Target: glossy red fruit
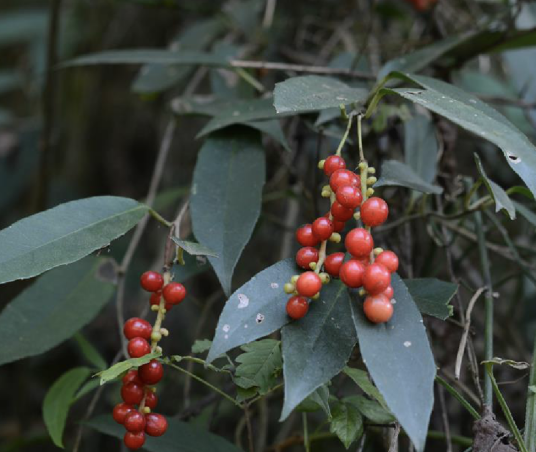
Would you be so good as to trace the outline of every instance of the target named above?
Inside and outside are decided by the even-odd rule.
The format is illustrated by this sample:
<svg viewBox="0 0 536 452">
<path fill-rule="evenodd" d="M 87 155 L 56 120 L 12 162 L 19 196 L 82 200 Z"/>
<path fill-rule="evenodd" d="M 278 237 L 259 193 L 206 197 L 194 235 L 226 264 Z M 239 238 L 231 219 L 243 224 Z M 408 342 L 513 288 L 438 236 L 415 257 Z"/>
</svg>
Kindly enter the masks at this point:
<svg viewBox="0 0 536 452">
<path fill-rule="evenodd" d="M 333 219 L 332 221 L 334 232 L 339 232 L 343 231 L 345 226 L 345 222 L 344 221 L 340 221 Z"/>
<path fill-rule="evenodd" d="M 393 298 L 394 294 L 394 290 L 392 286 L 393 285 L 390 285 L 381 293 L 386 296 L 389 300 Z"/>
<path fill-rule="evenodd" d="M 297 265 L 304 269 L 310 270 L 309 264 L 313 262 L 318 262 L 319 254 L 318 249 L 311 247 L 304 247 L 297 251 L 296 257 L 296 261 Z"/>
<path fill-rule="evenodd" d="M 163 415 L 156 413 L 151 413 L 146 416 L 146 422 L 145 431 L 148 435 L 153 436 L 160 436 L 164 434 L 168 428 L 168 424 L 166 419 Z"/>
<path fill-rule="evenodd" d="M 338 221 L 345 222 L 352 218 L 355 210 L 342 206 L 337 200 L 332 205 L 330 211 L 335 220 Z"/>
<path fill-rule="evenodd" d="M 313 234 L 312 224 L 307 224 L 297 229 L 296 234 L 296 238 L 299 244 L 303 246 L 308 246 L 315 247 L 319 242 L 318 238 Z"/>
<path fill-rule="evenodd" d="M 161 289 L 164 283 L 164 280 L 162 275 L 156 272 L 152 271 L 147 271 L 141 275 L 140 279 L 141 287 L 145 290 L 151 292 L 155 292 Z"/>
<path fill-rule="evenodd" d="M 382 265 L 375 262 L 367 267 L 363 279 L 363 285 L 364 287 L 370 295 L 375 295 L 380 294 L 387 289 L 391 282 L 391 275 L 385 266 Z"/>
<path fill-rule="evenodd" d="M 346 168 L 346 164 L 343 158 L 339 156 L 333 155 L 325 159 L 323 169 L 325 175 L 330 176 L 337 170 Z"/>
<path fill-rule="evenodd" d="M 363 279 L 365 272 L 365 265 L 361 262 L 357 260 L 353 259 L 343 263 L 340 269 L 339 276 L 342 282 L 347 286 L 351 288 L 360 288 L 363 284 Z"/>
<path fill-rule="evenodd" d="M 162 291 L 158 291 L 151 294 L 150 301 L 150 305 L 159 305 L 162 294 Z"/>
<path fill-rule="evenodd" d="M 337 252 L 327 256 L 324 262 L 324 269 L 330 276 L 335 277 L 339 277 L 340 269 L 343 264 L 344 258 L 345 256 L 343 252 Z"/>
<path fill-rule="evenodd" d="M 171 282 L 164 287 L 163 292 L 163 296 L 166 302 L 174 305 L 179 303 L 185 299 L 186 295 L 186 291 L 185 287 L 181 284 L 176 282 Z"/>
<path fill-rule="evenodd" d="M 113 419 L 119 424 L 123 424 L 125 419 L 126 415 L 133 410 L 134 410 L 134 406 L 124 403 L 119 403 L 114 407 L 112 415 L 113 415 Z"/>
<path fill-rule="evenodd" d="M 139 432 L 144 430 L 146 423 L 145 416 L 137 410 L 133 410 L 127 414 L 124 420 L 123 424 L 128 431 L 133 432 Z"/>
<path fill-rule="evenodd" d="M 135 337 L 128 342 L 127 349 L 130 357 L 134 358 L 138 358 L 144 356 L 151 352 L 151 348 L 147 340 L 141 337 Z"/>
<path fill-rule="evenodd" d="M 307 313 L 309 308 L 309 304 L 306 298 L 302 296 L 292 296 L 288 301 L 286 307 L 286 311 L 289 317 L 296 320 L 303 318 Z"/>
<path fill-rule="evenodd" d="M 312 231 L 316 238 L 320 241 L 324 241 L 328 239 L 333 234 L 334 229 L 332 221 L 325 217 L 319 217 L 313 222 L 312 227 Z"/>
<path fill-rule="evenodd" d="M 123 331 L 126 338 L 130 340 L 136 337 L 141 337 L 146 339 L 150 339 L 152 331 L 152 327 L 150 323 L 143 319 L 137 317 L 133 317 L 126 321 L 124 325 Z"/>
<path fill-rule="evenodd" d="M 299 295 L 309 298 L 317 294 L 320 290 L 322 286 L 322 283 L 319 275 L 312 271 L 308 271 L 301 274 L 298 279 L 296 283 L 296 289 Z"/>
<path fill-rule="evenodd" d="M 368 320 L 374 323 L 383 323 L 388 322 L 391 318 L 393 314 L 393 305 L 386 296 L 382 294 L 371 296 L 367 296 L 363 305 L 364 313 Z"/>
<path fill-rule="evenodd" d="M 347 185 L 339 188 L 336 193 L 336 198 L 339 203 L 344 207 L 354 209 L 360 205 L 363 199 L 362 194 L 360 189 L 356 187 Z"/>
<path fill-rule="evenodd" d="M 166 303 L 165 306 L 166 311 L 170 311 L 173 307 L 174 305 L 170 303 Z"/>
<path fill-rule="evenodd" d="M 390 251 L 383 251 L 376 257 L 375 262 L 384 265 L 388 270 L 388 271 L 392 273 L 397 271 L 399 265 L 399 261 L 397 256 L 394 252 Z"/>
<path fill-rule="evenodd" d="M 153 385 L 157 383 L 162 379 L 163 375 L 163 367 L 161 363 L 154 359 L 148 363 L 140 366 L 138 371 L 140 380 L 147 385 Z"/>
<path fill-rule="evenodd" d="M 123 384 L 126 384 L 130 382 L 134 382 L 140 385 L 142 385 L 142 383 L 138 375 L 138 371 L 133 369 L 131 369 L 126 373 L 122 379 Z"/>
<path fill-rule="evenodd" d="M 348 252 L 353 256 L 357 258 L 365 258 L 369 256 L 372 251 L 374 246 L 374 242 L 372 237 L 370 233 L 363 228 L 354 228 L 346 235 L 345 242 L 345 246 Z"/>
<path fill-rule="evenodd" d="M 145 442 L 145 433 L 143 432 L 131 433 L 133 432 L 126 432 L 124 436 L 124 443 L 129 449 L 134 450 L 140 449 L 144 444 Z"/>
<path fill-rule="evenodd" d="M 344 169 L 339 169 L 332 174 L 330 178 L 330 185 L 331 189 L 335 192 L 342 186 L 350 185 L 356 187 L 360 186 L 360 178 L 356 174 L 351 171 Z"/>
<path fill-rule="evenodd" d="M 382 199 L 378 197 L 371 197 L 364 202 L 361 207 L 360 211 L 361 215 L 361 219 L 364 224 L 368 226 L 375 227 L 380 225 L 385 222 L 388 216 L 389 211 L 387 203 Z"/>
<path fill-rule="evenodd" d="M 145 406 L 151 409 L 153 409 L 157 406 L 158 398 L 155 392 L 151 391 L 152 390 L 147 390 L 146 393 Z"/>
<path fill-rule="evenodd" d="M 126 404 L 133 405 L 138 405 L 143 398 L 144 393 L 143 386 L 135 383 L 133 381 L 122 386 L 121 391 L 121 396 L 123 400 Z"/>
</svg>

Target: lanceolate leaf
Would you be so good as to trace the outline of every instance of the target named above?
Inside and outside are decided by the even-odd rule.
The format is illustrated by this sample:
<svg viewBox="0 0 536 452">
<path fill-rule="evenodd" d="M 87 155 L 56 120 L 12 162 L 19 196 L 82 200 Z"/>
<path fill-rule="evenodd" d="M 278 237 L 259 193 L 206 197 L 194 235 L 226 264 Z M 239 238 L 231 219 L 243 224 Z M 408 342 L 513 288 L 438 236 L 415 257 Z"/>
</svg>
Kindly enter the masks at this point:
<svg viewBox="0 0 536 452">
<path fill-rule="evenodd" d="M 88 362 L 93 365 L 95 369 L 101 370 L 105 369 L 107 366 L 106 362 L 102 356 L 98 351 L 81 333 L 77 333 L 74 338 L 78 345 L 82 353 Z"/>
<path fill-rule="evenodd" d="M 143 365 L 149 362 L 153 359 L 158 358 L 161 354 L 157 352 L 154 352 L 138 358 L 131 358 L 121 362 L 116 363 L 111 367 L 96 374 L 100 379 L 100 383 L 101 385 L 106 383 L 117 378 L 122 374 L 134 367 L 138 367 Z"/>
<path fill-rule="evenodd" d="M 422 180 L 430 184 L 434 182 L 437 171 L 437 160 L 439 149 L 434 127 L 431 119 L 421 114 L 417 113 L 409 120 L 404 123 L 404 144 L 405 162 Z"/>
<path fill-rule="evenodd" d="M 115 268 L 111 259 L 89 257 L 72 265 L 56 269 L 42 276 L 5 307 L 0 316 L 0 365 L 26 357 L 44 353 L 70 337 L 96 316 L 112 295 L 115 289 L 113 279 Z"/>
<path fill-rule="evenodd" d="M 260 393 L 266 393 L 271 387 L 275 386 L 276 375 L 282 366 L 280 342 L 273 339 L 265 339 L 242 346 L 244 352 L 236 358 L 236 362 L 241 363 L 236 369 L 234 382 L 239 386 L 246 389 L 253 387 L 259 388 Z"/>
<path fill-rule="evenodd" d="M 200 152 L 194 173 L 191 202 L 191 210 L 194 234 L 199 241 L 214 251 L 219 257 L 208 257 L 226 294 L 230 294 L 233 271 L 240 256 L 252 233 L 260 213 L 262 193 L 265 177 L 265 157 L 258 134 L 243 128 L 233 128 L 208 139 Z"/>
<path fill-rule="evenodd" d="M 382 163 L 380 179 L 376 182 L 375 187 L 388 186 L 398 186 L 410 188 L 423 193 L 440 194 L 442 193 L 443 189 L 437 185 L 433 185 L 425 181 L 408 166 L 401 162 L 394 160 L 386 160 Z"/>
<path fill-rule="evenodd" d="M 222 354 L 234 348 L 265 336 L 279 329 L 290 321 L 286 311 L 286 304 L 289 297 L 282 288 L 298 270 L 293 259 L 286 259 L 275 264 L 259 273 L 236 291 L 232 295 L 226 303 L 220 316 L 211 348 L 206 361 L 211 362 Z"/>
<path fill-rule="evenodd" d="M 43 405 L 43 418 L 49 433 L 55 445 L 59 447 L 63 448 L 63 442 L 62 438 L 68 412 L 71 404 L 75 398 L 75 394 L 90 373 L 90 369 L 83 367 L 72 369 L 60 377 L 52 386 L 47 393 Z"/>
<path fill-rule="evenodd" d="M 105 246 L 132 228 L 141 220 L 148 210 L 147 206 L 128 198 L 102 196 L 73 201 L 23 219 L 0 232 L 0 283 L 32 277 L 58 266 L 74 262 Z"/>
<path fill-rule="evenodd" d="M 433 278 L 419 278 L 415 279 L 406 279 L 404 282 L 410 294 L 421 313 L 429 315 L 445 320 L 452 315 L 453 307 L 449 304 L 452 298 L 458 290 L 458 286 L 456 284 L 443 281 Z"/>
<path fill-rule="evenodd" d="M 388 323 L 379 325 L 370 323 L 364 315 L 359 301 L 354 299 L 351 305 L 353 318 L 363 359 L 376 386 L 384 398 L 388 407 L 398 420 L 419 452 L 424 450 L 429 421 L 434 399 L 433 384 L 436 372 L 435 364 L 421 316 L 405 285 L 397 275 L 393 273 L 392 282 L 395 303 L 394 315 Z"/>
<path fill-rule="evenodd" d="M 342 283 L 334 281 L 322 289 L 319 299 L 311 302 L 309 312 L 304 318 L 289 324 L 282 329 L 283 368 L 285 384 L 285 397 L 281 420 L 285 419 L 299 403 L 319 387 L 341 371 L 344 367 L 356 342 L 355 330 L 353 327 L 348 292 Z"/>
</svg>

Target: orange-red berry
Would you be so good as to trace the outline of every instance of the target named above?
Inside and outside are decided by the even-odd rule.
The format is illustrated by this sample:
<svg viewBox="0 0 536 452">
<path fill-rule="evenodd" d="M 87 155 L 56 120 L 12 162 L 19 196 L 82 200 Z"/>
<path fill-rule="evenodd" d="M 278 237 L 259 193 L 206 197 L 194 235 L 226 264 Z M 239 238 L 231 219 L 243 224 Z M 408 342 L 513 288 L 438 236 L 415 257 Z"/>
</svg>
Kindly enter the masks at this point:
<svg viewBox="0 0 536 452">
<path fill-rule="evenodd" d="M 361 262 L 355 259 L 351 259 L 343 264 L 340 269 L 339 276 L 342 282 L 347 286 L 351 288 L 360 288 L 363 284 L 363 279 L 365 272 L 365 265 Z"/>
<path fill-rule="evenodd" d="M 303 246 L 309 246 L 314 247 L 319 243 L 319 239 L 313 234 L 312 224 L 307 224 L 297 229 L 296 234 L 296 238 L 299 244 Z"/>
<path fill-rule="evenodd" d="M 317 249 L 312 247 L 304 247 L 297 251 L 296 257 L 296 261 L 297 265 L 304 269 L 310 270 L 309 264 L 313 262 L 318 262 L 319 257 L 319 253 Z"/>
<path fill-rule="evenodd" d="M 374 246 L 374 242 L 372 237 L 370 233 L 363 228 L 354 228 L 347 234 L 345 240 L 345 244 L 346 248 L 351 255 L 357 258 L 364 258 L 370 255 L 372 251 Z"/>
<path fill-rule="evenodd" d="M 123 331 L 126 338 L 130 340 L 136 337 L 141 337 L 146 339 L 150 339 L 152 331 L 152 327 L 150 323 L 143 319 L 137 317 L 133 317 L 126 321 L 124 325 Z"/>
<path fill-rule="evenodd" d="M 386 296 L 382 294 L 371 296 L 367 296 L 363 305 L 364 313 L 368 320 L 374 323 L 383 323 L 388 322 L 391 318 L 393 314 L 393 305 Z"/>
<path fill-rule="evenodd" d="M 371 295 L 375 295 L 380 294 L 387 289 L 391 282 L 391 275 L 385 266 L 376 262 L 366 267 L 365 273 L 363 277 L 363 285 L 365 289 Z"/>
<path fill-rule="evenodd" d="M 334 155 L 328 157 L 324 162 L 323 170 L 326 176 L 330 176 L 337 170 L 346 168 L 346 164 L 343 158 L 339 156 Z"/>
<path fill-rule="evenodd" d="M 371 197 L 365 201 L 362 205 L 360 210 L 361 220 L 364 224 L 371 227 L 375 227 L 380 225 L 385 222 L 388 216 L 389 211 L 387 203 L 382 199 L 378 197 Z"/>
<path fill-rule="evenodd" d="M 292 296 L 287 302 L 286 309 L 287 313 L 292 319 L 297 320 L 303 318 L 307 314 L 309 307 L 308 301 L 305 297 L 301 296 Z"/>
<path fill-rule="evenodd" d="M 394 252 L 390 251 L 383 251 L 376 257 L 375 262 L 383 265 L 387 268 L 389 272 L 393 273 L 397 271 L 399 265 L 399 261 L 397 256 Z"/>
<path fill-rule="evenodd" d="M 161 289 L 164 283 L 163 276 L 157 272 L 151 271 L 147 271 L 142 274 L 140 278 L 140 283 L 142 288 L 147 291 L 151 292 L 155 292 Z"/>
<path fill-rule="evenodd" d="M 338 253 L 333 253 L 327 256 L 324 262 L 324 269 L 330 276 L 335 277 L 339 277 L 340 268 L 343 264 L 344 258 L 345 256 L 343 252 L 336 252 Z"/>
<path fill-rule="evenodd" d="M 309 298 L 314 296 L 320 291 L 322 286 L 322 282 L 319 275 L 312 271 L 308 271 L 301 274 L 298 279 L 296 283 L 296 289 L 299 295 Z"/>
<path fill-rule="evenodd" d="M 178 304 L 186 297 L 186 291 L 185 287 L 181 284 L 176 282 L 171 282 L 165 286 L 162 293 L 166 303 L 169 303 L 173 305 Z"/>
</svg>

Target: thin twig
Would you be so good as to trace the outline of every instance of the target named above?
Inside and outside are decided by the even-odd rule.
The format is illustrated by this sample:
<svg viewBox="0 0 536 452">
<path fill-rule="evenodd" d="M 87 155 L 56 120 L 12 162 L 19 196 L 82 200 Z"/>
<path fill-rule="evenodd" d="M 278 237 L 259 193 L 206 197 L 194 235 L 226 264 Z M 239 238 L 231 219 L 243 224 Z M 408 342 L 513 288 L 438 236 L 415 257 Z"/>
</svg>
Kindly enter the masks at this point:
<svg viewBox="0 0 536 452">
<path fill-rule="evenodd" d="M 439 399 L 441 410 L 441 414 L 445 435 L 446 448 L 446 452 L 452 452 L 451 436 L 447 410 L 445 400 L 444 389 L 441 385 L 436 388 L 438 389 Z"/>
<path fill-rule="evenodd" d="M 395 427 L 394 431 L 391 432 L 391 437 L 390 444 L 388 452 L 397 452 L 398 450 L 398 439 L 400 432 L 400 425 L 397 421 L 397 423 L 395 423 Z"/>
<path fill-rule="evenodd" d="M 265 11 L 263 19 L 262 26 L 265 29 L 270 29 L 272 25 L 275 11 L 277 3 L 277 0 L 267 0 L 266 3 Z"/>
<path fill-rule="evenodd" d="M 244 413 L 246 424 L 248 439 L 249 452 L 254 452 L 253 435 L 252 427 L 251 422 L 249 410 L 249 405 L 245 403 L 244 408 Z"/>
</svg>

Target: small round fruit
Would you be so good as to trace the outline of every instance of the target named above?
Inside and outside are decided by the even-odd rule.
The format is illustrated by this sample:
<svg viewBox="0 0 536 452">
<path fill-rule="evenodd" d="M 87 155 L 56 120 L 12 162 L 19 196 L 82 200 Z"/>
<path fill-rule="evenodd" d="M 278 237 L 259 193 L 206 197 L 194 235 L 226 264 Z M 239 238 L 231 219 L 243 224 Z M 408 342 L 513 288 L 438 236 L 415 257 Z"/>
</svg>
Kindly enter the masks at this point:
<svg viewBox="0 0 536 452">
<path fill-rule="evenodd" d="M 330 176 L 336 171 L 340 169 L 345 169 L 346 165 L 345 160 L 341 157 L 336 155 L 332 155 L 325 159 L 323 169 L 325 175 Z"/>
<path fill-rule="evenodd" d="M 399 261 L 397 256 L 394 252 L 390 251 L 383 251 L 376 257 L 375 262 L 383 265 L 387 268 L 390 273 L 396 272 L 399 265 Z"/>
<path fill-rule="evenodd" d="M 179 303 L 185 299 L 186 295 L 186 289 L 181 283 L 171 282 L 164 287 L 163 292 L 163 296 L 166 302 L 174 305 Z"/>
<path fill-rule="evenodd" d="M 391 282 L 391 275 L 385 266 L 376 262 L 369 265 L 366 269 L 363 279 L 363 285 L 364 287 L 370 295 L 375 295 L 380 294 L 387 289 Z"/>
<path fill-rule="evenodd" d="M 162 291 L 158 291 L 153 293 L 152 292 L 150 299 L 150 305 L 159 305 L 162 295 Z"/>
<path fill-rule="evenodd" d="M 309 270 L 310 269 L 309 264 L 313 262 L 318 262 L 319 257 L 319 253 L 317 249 L 312 247 L 304 247 L 297 251 L 296 258 L 296 262 L 301 268 Z"/>
<path fill-rule="evenodd" d="M 150 339 L 152 330 L 151 324 L 145 320 L 137 317 L 133 317 L 126 321 L 124 325 L 123 331 L 126 338 L 130 340 L 136 337 L 141 337 L 146 339 Z"/>
<path fill-rule="evenodd" d="M 130 432 L 139 432 L 144 430 L 146 422 L 145 417 L 143 414 L 136 410 L 131 410 L 126 416 L 123 423 L 126 429 Z"/>
<path fill-rule="evenodd" d="M 393 314 L 393 305 L 386 296 L 382 294 L 371 296 L 367 296 L 363 305 L 364 312 L 367 319 L 373 323 L 383 323 L 388 322 L 391 318 Z"/>
<path fill-rule="evenodd" d="M 324 262 L 324 267 L 325 271 L 333 277 L 339 277 L 340 268 L 343 264 L 344 258 L 345 256 L 343 252 L 337 252 L 331 254 L 327 256 Z"/>
<path fill-rule="evenodd" d="M 164 283 L 164 280 L 162 275 L 156 272 L 152 271 L 147 271 L 141 275 L 140 279 L 141 287 L 145 290 L 151 292 L 155 292 L 161 289 Z"/>
<path fill-rule="evenodd" d="M 153 385 L 157 383 L 162 379 L 163 375 L 163 367 L 161 363 L 154 359 L 148 363 L 141 366 L 138 371 L 140 379 L 144 384 L 149 385 Z"/>
<path fill-rule="evenodd" d="M 368 226 L 375 227 L 380 225 L 385 222 L 388 216 L 389 211 L 387 203 L 382 199 L 378 197 L 371 197 L 364 202 L 361 207 L 360 211 L 361 219 L 364 224 Z"/>
<path fill-rule="evenodd" d="M 155 392 L 151 391 L 152 390 L 147 390 L 146 393 L 145 406 L 151 409 L 153 409 L 157 406 L 158 398 Z"/>
<path fill-rule="evenodd" d="M 356 187 L 347 185 L 339 188 L 336 193 L 336 198 L 339 203 L 344 207 L 354 209 L 360 205 L 363 199 L 362 194 L 360 189 Z"/>
<path fill-rule="evenodd" d="M 141 337 L 135 337 L 128 342 L 127 349 L 129 354 L 131 358 L 138 358 L 144 356 L 150 352 L 151 348 L 147 340 Z"/>
<path fill-rule="evenodd" d="M 339 169 L 332 174 L 330 178 L 330 182 L 329 183 L 331 188 L 335 193 L 342 186 L 350 185 L 356 187 L 360 185 L 360 178 L 356 174 L 351 171 L 344 169 Z"/>
<path fill-rule="evenodd" d="M 293 296 L 287 301 L 286 309 L 288 316 L 295 320 L 303 318 L 307 313 L 309 308 L 309 304 L 306 298 L 302 296 Z"/>
<path fill-rule="evenodd" d="M 126 383 L 134 382 L 140 385 L 142 385 L 142 383 L 139 377 L 138 372 L 137 370 L 131 369 L 126 373 L 122 379 L 123 384 L 128 384 Z"/>
<path fill-rule="evenodd" d="M 143 386 L 135 383 L 133 381 L 122 386 L 121 391 L 121 396 L 123 400 L 126 404 L 133 405 L 138 405 L 143 398 L 144 393 Z"/>
<path fill-rule="evenodd" d="M 319 217 L 313 222 L 312 227 L 312 231 L 316 238 L 320 241 L 324 241 L 329 239 L 332 234 L 334 230 L 333 226 L 332 221 L 325 217 Z"/>
<path fill-rule="evenodd" d="M 332 221 L 334 232 L 342 232 L 345 226 L 345 222 L 343 221 L 339 221 L 335 219 L 332 220 Z"/>
<path fill-rule="evenodd" d="M 124 436 L 124 443 L 129 449 L 134 450 L 140 449 L 144 444 L 145 442 L 145 433 L 143 432 L 131 433 L 133 432 L 126 432 Z"/>
<path fill-rule="evenodd" d="M 364 258 L 369 256 L 372 251 L 374 247 L 373 239 L 371 235 L 368 231 L 363 228 L 353 228 L 347 235 L 345 239 L 345 246 L 349 253 L 353 256 L 357 258 Z"/>
<path fill-rule="evenodd" d="M 114 407 L 112 415 L 113 415 L 113 418 L 117 423 L 122 424 L 124 423 L 125 417 L 135 408 L 131 405 L 127 404 L 123 402 L 118 404 Z"/>
<path fill-rule="evenodd" d="M 308 246 L 315 247 L 319 242 L 318 238 L 314 235 L 313 230 L 311 224 L 307 224 L 297 229 L 296 234 L 296 238 L 299 244 L 303 246 Z"/>
<path fill-rule="evenodd" d="M 148 435 L 153 436 L 160 436 L 164 434 L 168 428 L 168 424 L 166 419 L 163 415 L 156 413 L 151 413 L 146 415 L 146 422 L 145 431 Z"/>
<path fill-rule="evenodd" d="M 393 285 L 389 285 L 382 293 L 384 295 L 389 299 L 392 299 L 394 295 L 394 290 L 392 286 Z"/>
<path fill-rule="evenodd" d="M 300 275 L 296 283 L 296 289 L 299 295 L 309 298 L 314 296 L 320 291 L 322 287 L 322 283 L 320 277 L 315 272 L 311 271 L 307 271 Z"/>
<path fill-rule="evenodd" d="M 355 210 L 342 206 L 337 200 L 332 205 L 330 211 L 335 220 L 338 221 L 345 222 L 352 218 Z"/>
<path fill-rule="evenodd" d="M 351 288 L 360 288 L 363 284 L 363 280 L 366 269 L 365 265 L 361 262 L 353 259 L 343 263 L 340 269 L 339 276 L 342 282 L 347 286 Z"/>
</svg>

